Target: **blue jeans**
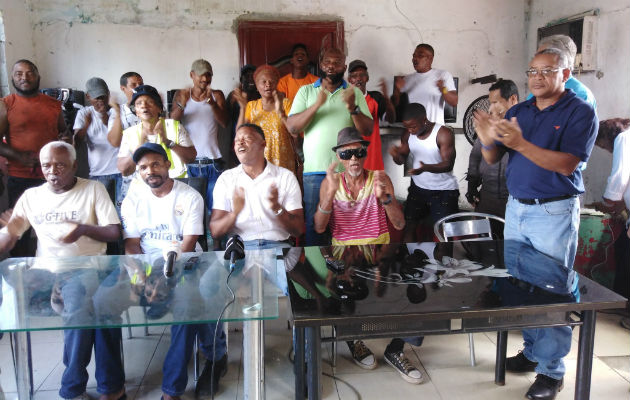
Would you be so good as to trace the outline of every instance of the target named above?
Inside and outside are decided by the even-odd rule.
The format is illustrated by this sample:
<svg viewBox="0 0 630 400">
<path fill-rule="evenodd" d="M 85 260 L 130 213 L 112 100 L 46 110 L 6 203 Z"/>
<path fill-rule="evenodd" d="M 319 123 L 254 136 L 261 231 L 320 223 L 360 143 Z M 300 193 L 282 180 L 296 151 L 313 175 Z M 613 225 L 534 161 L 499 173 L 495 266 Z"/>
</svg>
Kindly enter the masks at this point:
<svg viewBox="0 0 630 400">
<path fill-rule="evenodd" d="M 124 198 L 122 190 L 122 180 L 123 182 L 122 174 L 119 173 L 115 174 L 94 176 L 90 175 L 89 179 L 101 182 L 105 186 L 109 194 L 110 185 L 114 185 L 113 189 L 114 191 L 114 204 L 116 208 L 117 212 L 120 218 L 120 209 L 122 202 Z"/>
<path fill-rule="evenodd" d="M 518 278 L 545 289 L 550 285 L 555 289 L 563 283 L 565 288 L 564 292 L 578 296 L 577 280 L 572 270 L 577 247 L 579 222 L 579 201 L 577 197 L 543 204 L 526 205 L 519 202 L 510 196 L 507 203 L 504 233 L 504 238 L 506 242 L 505 263 L 509 269 L 515 266 L 519 274 Z M 528 360 L 539 362 L 535 372 L 559 380 L 564 376 L 565 368 L 562 358 L 568 354 L 571 344 L 571 327 L 555 327 L 553 328 L 529 329 L 523 330 L 524 348 L 523 353 Z M 509 251 L 508 246 L 516 246 L 520 244 L 530 247 L 555 261 L 557 268 L 549 268 L 547 263 L 527 262 L 522 252 Z M 566 281 L 562 283 L 562 277 L 566 277 Z"/>
<path fill-rule="evenodd" d="M 319 202 L 319 197 L 321 184 L 325 177 L 325 173 L 318 174 L 304 174 L 303 178 L 304 194 L 304 206 L 306 230 L 305 235 L 306 246 L 323 246 L 329 244 L 326 239 L 328 235 L 324 234 L 318 234 L 314 228 L 314 218 Z"/>
<path fill-rule="evenodd" d="M 431 190 L 418 187 L 412 180 L 408 190 L 408 195 L 404 211 L 405 219 L 414 222 L 418 221 L 431 214 L 433 223 L 444 217 L 459 212 L 458 204 L 459 190 Z"/>
<path fill-rule="evenodd" d="M 188 379 L 188 364 L 192 355 L 195 337 L 198 336 L 200 341 L 200 348 L 207 360 L 219 360 L 227 353 L 226 338 L 221 325 L 218 326 L 216 340 L 216 352 L 213 348 L 213 342 L 216 324 L 214 323 L 201 324 L 173 325 L 171 328 L 171 343 L 163 365 L 162 391 L 166 394 L 172 396 L 181 396 L 185 391 Z"/>
<path fill-rule="evenodd" d="M 214 163 L 205 164 L 195 163 L 187 164 L 188 177 L 204 177 L 207 179 L 206 194 L 206 204 L 209 215 L 211 213 L 213 202 L 213 191 L 218 178 L 224 170 L 224 163 L 219 159 L 214 161 Z"/>
<path fill-rule="evenodd" d="M 95 355 L 95 373 L 98 393 L 107 394 L 118 392 L 123 388 L 125 379 L 122 362 L 120 355 L 121 333 L 120 327 L 110 329 L 76 329 L 64 331 L 64 343 L 63 362 L 66 367 L 62 376 L 59 394 L 61 398 L 74 398 L 85 392 L 88 379 L 87 367 L 90 361 L 93 347 Z M 69 325 L 80 325 L 94 319 L 92 304 L 92 298 L 98 286 L 95 270 L 88 270 L 79 275 L 75 275 L 66 280 L 61 276 L 59 288 L 63 302 L 63 309 L 61 314 L 65 323 Z"/>
</svg>

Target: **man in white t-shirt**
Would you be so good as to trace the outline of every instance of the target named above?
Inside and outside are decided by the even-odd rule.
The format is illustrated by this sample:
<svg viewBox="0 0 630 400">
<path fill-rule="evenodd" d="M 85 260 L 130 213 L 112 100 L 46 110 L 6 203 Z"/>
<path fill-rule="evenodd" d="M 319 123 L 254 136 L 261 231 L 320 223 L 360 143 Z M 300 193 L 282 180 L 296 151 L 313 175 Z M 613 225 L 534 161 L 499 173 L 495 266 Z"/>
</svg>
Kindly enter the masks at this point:
<svg viewBox="0 0 630 400">
<path fill-rule="evenodd" d="M 13 210 L 7 210 L 0 218 L 0 223 L 5 226 L 0 232 L 0 253 L 13 247 L 21 235 L 32 226 L 37 234 L 37 257 L 90 256 L 105 254 L 106 242 L 116 241 L 120 234 L 120 221 L 103 185 L 98 182 L 75 177 L 77 168 L 75 147 L 63 142 L 54 141 L 47 144 L 40 150 L 40 161 L 43 174 L 47 182 L 42 185 L 26 190 L 18 200 Z M 93 346 L 95 351 L 97 388 L 101 395 L 99 400 L 115 400 L 124 396 L 124 373 L 120 353 L 121 329 L 64 330 L 64 360 L 65 369 L 61 380 L 60 397 L 65 399 L 88 398 L 85 392 L 88 379 L 87 369 Z M 65 293 L 66 304 L 70 302 L 71 293 Z"/>
<path fill-rule="evenodd" d="M 133 152 L 141 145 L 148 142 L 160 144 L 165 151 L 170 162 L 169 177 L 186 177 L 186 164 L 195 159 L 196 155 L 196 150 L 187 132 L 179 121 L 162 118 L 163 104 L 160 96 L 156 89 L 148 84 L 136 87 L 130 104 L 135 108 L 135 112 L 142 122 L 129 128 L 124 131 L 118 155 L 117 166 L 124 176 L 132 175 L 137 168 L 132 158 Z"/>
<path fill-rule="evenodd" d="M 457 106 L 458 96 L 452 75 L 448 71 L 432 68 L 432 64 L 434 56 L 434 50 L 432 46 L 422 43 L 417 46 L 412 56 L 412 62 L 416 72 L 408 75 L 403 78 L 399 77 L 395 77 L 395 83 L 392 97 L 392 101 L 396 107 L 399 107 L 401 100 L 401 93 L 406 93 L 408 100 L 408 104 L 415 103 L 421 104 L 425 107 L 428 120 L 443 125 L 444 123 L 444 109 L 446 102 L 453 107 Z"/>
<path fill-rule="evenodd" d="M 240 162 L 239 166 L 224 172 L 218 179 L 214 189 L 214 200 L 210 228 L 213 238 L 218 239 L 227 234 L 239 234 L 247 247 L 271 247 L 288 243 L 291 237 L 298 237 L 304 232 L 304 216 L 302 206 L 301 194 L 297 180 L 291 171 L 267 162 L 264 157 L 265 140 L 263 131 L 258 125 L 243 124 L 237 129 L 234 144 L 234 150 Z"/>
<path fill-rule="evenodd" d="M 85 140 L 87 142 L 90 179 L 100 181 L 107 188 L 113 183 L 115 190 L 115 206 L 119 209 L 122 201 L 121 192 L 122 176 L 118 170 L 116 163 L 118 148 L 111 145 L 108 139 L 108 122 L 115 113 L 114 108 L 109 105 L 110 92 L 105 81 L 101 78 L 93 77 L 86 82 L 86 96 L 91 105 L 83 108 L 78 111 L 73 127 L 75 139 Z"/>
<path fill-rule="evenodd" d="M 198 236 L 204 234 L 204 207 L 202 195 L 187 185 L 169 177 L 170 162 L 163 147 L 154 143 L 145 143 L 133 153 L 133 160 L 137 165 L 139 175 L 145 184 L 132 184 L 122 206 L 123 235 L 125 240 L 125 254 L 156 253 L 161 255 L 162 249 L 173 241 L 179 242 L 183 253 L 195 251 Z M 171 330 L 171 343 L 163 365 L 162 391 L 164 400 L 179 399 L 186 389 L 187 383 L 187 366 L 193 351 L 194 337 L 198 336 L 201 342 L 201 348 L 208 361 L 197 384 L 197 392 L 202 395 L 207 394 L 210 387 L 218 388 L 218 380 L 227 369 L 227 348 L 224 334 L 219 324 L 216 339 L 217 346 L 213 349 L 213 341 L 216 324 L 191 324 L 189 325 L 172 325 Z M 216 362 L 214 382 L 211 386 L 210 373 L 213 361 Z"/>
<path fill-rule="evenodd" d="M 213 189 L 218 176 L 223 172 L 225 165 L 219 146 L 220 139 L 219 137 L 220 127 L 225 128 L 228 122 L 228 111 L 224 95 L 221 90 L 215 90 L 211 88 L 213 73 L 211 64 L 203 59 L 197 59 L 192 63 L 190 77 L 193 83 L 192 87 L 178 90 L 174 97 L 170 117 L 181 122 L 189 133 L 191 139 L 197 151 L 197 156 L 195 160 L 187 165 L 189 176 L 194 177 L 205 177 L 207 181 L 206 203 L 209 211 L 212 210 Z"/>
</svg>

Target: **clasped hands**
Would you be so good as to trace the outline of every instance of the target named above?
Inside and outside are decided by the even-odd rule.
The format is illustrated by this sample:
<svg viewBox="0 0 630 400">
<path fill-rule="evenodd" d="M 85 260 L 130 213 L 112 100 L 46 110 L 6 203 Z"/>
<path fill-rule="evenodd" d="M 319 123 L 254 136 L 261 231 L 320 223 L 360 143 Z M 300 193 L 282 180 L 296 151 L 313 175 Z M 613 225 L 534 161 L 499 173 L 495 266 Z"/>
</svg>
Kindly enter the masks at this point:
<svg viewBox="0 0 630 400">
<path fill-rule="evenodd" d="M 509 120 L 492 118 L 490 114 L 482 110 L 477 110 L 474 114 L 474 126 L 479 139 L 484 146 L 489 147 L 493 146 L 498 141 L 507 147 L 518 151 L 525 141 L 523 137 L 522 132 L 515 116 Z"/>
</svg>

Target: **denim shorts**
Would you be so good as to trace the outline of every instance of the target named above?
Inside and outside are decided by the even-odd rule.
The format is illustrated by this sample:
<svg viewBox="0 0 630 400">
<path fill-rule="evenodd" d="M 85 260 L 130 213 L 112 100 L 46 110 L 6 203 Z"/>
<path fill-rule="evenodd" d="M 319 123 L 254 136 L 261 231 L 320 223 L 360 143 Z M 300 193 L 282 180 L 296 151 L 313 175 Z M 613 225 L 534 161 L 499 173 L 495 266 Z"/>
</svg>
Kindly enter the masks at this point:
<svg viewBox="0 0 630 400">
<path fill-rule="evenodd" d="M 404 213 L 406 221 L 418 221 L 430 214 L 434 223 L 443 217 L 459 212 L 458 206 L 459 194 L 459 190 L 431 190 L 418 187 L 412 181 L 409 187 L 407 200 L 405 206 Z"/>
</svg>

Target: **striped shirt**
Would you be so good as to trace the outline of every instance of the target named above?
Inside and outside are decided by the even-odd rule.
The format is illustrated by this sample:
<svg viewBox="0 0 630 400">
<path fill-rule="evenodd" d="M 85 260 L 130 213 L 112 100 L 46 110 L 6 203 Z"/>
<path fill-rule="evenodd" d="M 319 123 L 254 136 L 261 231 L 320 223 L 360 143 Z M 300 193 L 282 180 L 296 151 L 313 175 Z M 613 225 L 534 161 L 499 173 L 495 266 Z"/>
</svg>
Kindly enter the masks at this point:
<svg viewBox="0 0 630 400">
<path fill-rule="evenodd" d="M 329 223 L 332 234 L 332 245 L 384 244 L 389 243 L 390 239 L 387 224 L 385 209 L 374 194 L 374 171 L 365 170 L 369 173 L 363 186 L 355 200 L 347 187 L 345 179 L 345 173 L 341 173 L 341 178 L 333 202 L 332 214 Z"/>
</svg>

